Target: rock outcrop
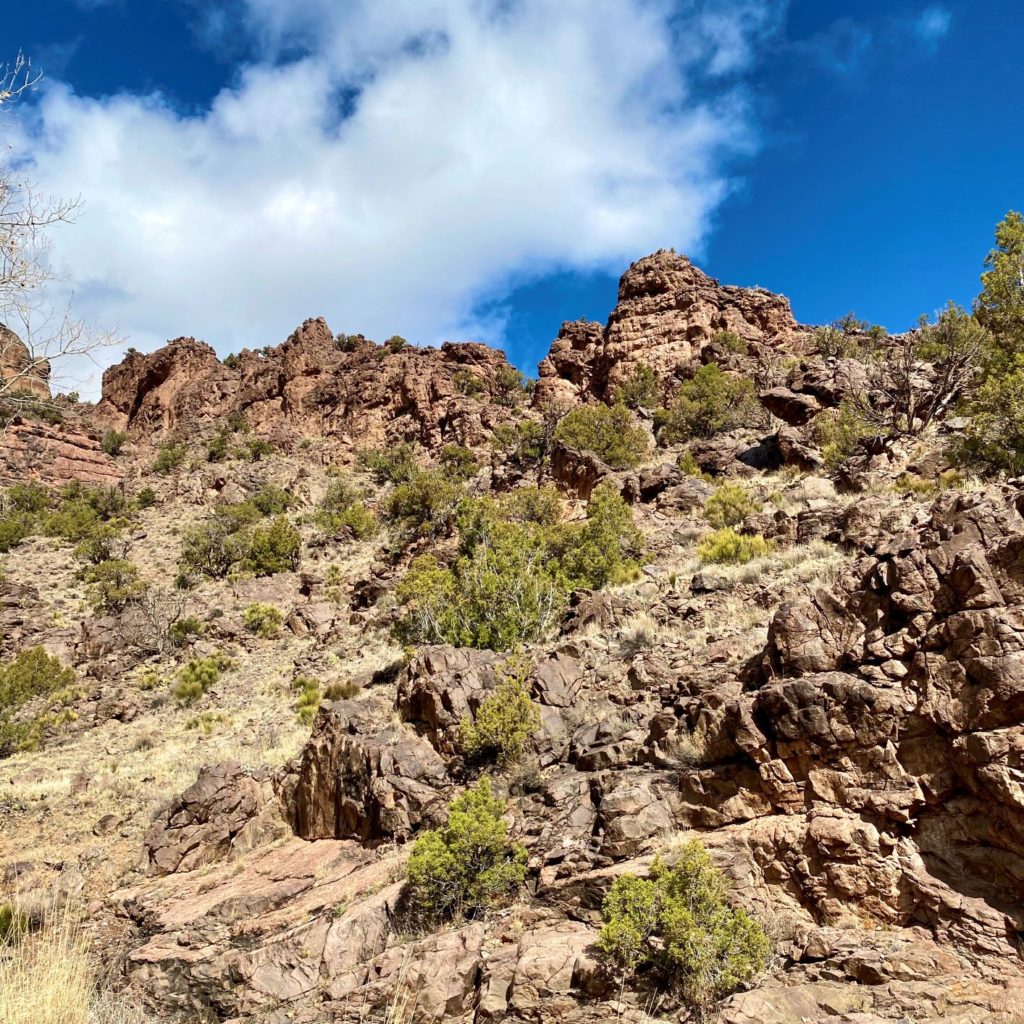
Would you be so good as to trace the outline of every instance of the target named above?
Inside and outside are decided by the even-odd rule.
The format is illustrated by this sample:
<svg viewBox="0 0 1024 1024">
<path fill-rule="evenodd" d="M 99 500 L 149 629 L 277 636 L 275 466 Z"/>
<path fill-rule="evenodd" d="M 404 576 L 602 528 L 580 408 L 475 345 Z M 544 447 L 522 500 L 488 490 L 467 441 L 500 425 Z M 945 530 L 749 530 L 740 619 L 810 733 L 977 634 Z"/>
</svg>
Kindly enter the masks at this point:
<svg viewBox="0 0 1024 1024">
<path fill-rule="evenodd" d="M 350 448 L 376 446 L 411 439 L 434 451 L 446 443 L 481 444 L 501 410 L 465 392 L 494 389 L 495 370 L 507 364 L 503 353 L 477 343 L 446 343 L 440 350 L 407 346 L 397 351 L 362 340 L 340 346 L 323 319 L 310 319 L 280 346 L 260 352 L 245 350 L 229 365 L 221 362 L 210 346 L 191 338 L 181 338 L 146 356 L 135 352 L 103 375 L 103 397 L 96 414 L 118 427 L 148 435 L 211 429 L 234 416 L 242 417 L 257 434 L 287 441 L 315 434 L 335 439 Z"/>
<path fill-rule="evenodd" d="M 0 323 L 0 381 L 4 389 L 8 389 L 42 399 L 49 399 L 51 395 L 49 386 L 50 372 L 50 364 L 46 359 L 34 357 L 29 349 L 19 337 L 4 324 Z"/>
<path fill-rule="evenodd" d="M 763 289 L 724 286 L 695 267 L 685 256 L 663 250 L 633 263 L 620 280 L 617 303 L 604 328 L 594 322 L 582 321 L 564 324 L 546 359 L 539 366 L 538 401 L 562 401 L 589 396 L 608 400 L 639 363 L 647 364 L 665 382 L 677 379 L 695 364 L 718 332 L 730 331 L 755 348 L 760 345 L 781 346 L 801 337 L 787 299 Z"/>
</svg>

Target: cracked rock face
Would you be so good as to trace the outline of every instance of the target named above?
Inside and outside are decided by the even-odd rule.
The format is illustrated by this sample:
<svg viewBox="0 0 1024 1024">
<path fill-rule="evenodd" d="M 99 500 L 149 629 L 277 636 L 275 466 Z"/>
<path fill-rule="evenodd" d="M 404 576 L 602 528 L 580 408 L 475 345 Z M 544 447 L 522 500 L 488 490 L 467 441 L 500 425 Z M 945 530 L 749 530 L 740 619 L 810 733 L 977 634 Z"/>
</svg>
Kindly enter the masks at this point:
<svg viewBox="0 0 1024 1024">
<path fill-rule="evenodd" d="M 132 954 L 136 980 L 181 1006 L 207 1005 L 237 1020 L 350 1020 L 352 996 L 382 1005 L 402 977 L 414 979 L 422 1019 L 576 1020 L 588 1004 L 611 1013 L 615 988 L 594 958 L 601 897 L 621 871 L 642 872 L 667 835 L 695 830 L 731 881 L 735 898 L 772 923 L 779 960 L 762 984 L 726 999 L 720 1013 L 730 1024 L 923 1020 L 1012 1021 L 1024 990 L 1017 937 L 1024 929 L 1024 725 L 1024 523 L 1020 491 L 1001 492 L 947 494 L 903 532 L 856 562 L 833 592 L 813 591 L 779 609 L 762 655 L 740 672 L 712 659 L 697 675 L 637 656 L 629 677 L 660 680 L 611 703 L 601 674 L 566 650 L 537 662 L 530 686 L 544 702 L 546 770 L 511 799 L 515 832 L 529 849 L 533 899 L 527 905 L 429 936 L 408 936 L 400 924 L 402 866 L 408 847 L 378 847 L 381 839 L 408 839 L 428 825 L 459 782 L 452 730 L 495 684 L 496 655 L 439 647 L 422 650 L 399 679 L 395 708 L 404 723 L 384 725 L 393 711 L 382 702 L 342 702 L 323 710 L 302 758 L 273 783 L 229 766 L 211 770 L 155 825 L 148 860 L 165 878 L 136 886 L 124 900 L 151 937 Z M 252 826 L 271 808 L 291 821 L 297 838 L 262 848 Z M 217 867 L 200 886 L 192 869 L 229 853 L 241 865 Z M 231 937 L 213 923 L 245 906 L 247 923 Z M 682 736 L 699 745 L 693 757 L 668 756 Z"/>
</svg>

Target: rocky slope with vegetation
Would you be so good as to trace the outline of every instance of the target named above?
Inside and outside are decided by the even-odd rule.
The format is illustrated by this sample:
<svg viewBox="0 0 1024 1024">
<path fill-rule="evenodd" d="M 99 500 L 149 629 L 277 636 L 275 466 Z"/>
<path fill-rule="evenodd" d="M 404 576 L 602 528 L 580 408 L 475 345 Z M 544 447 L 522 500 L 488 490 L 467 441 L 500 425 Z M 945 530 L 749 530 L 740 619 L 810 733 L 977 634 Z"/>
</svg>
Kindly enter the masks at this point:
<svg viewBox="0 0 1024 1024">
<path fill-rule="evenodd" d="M 108 369 L 95 407 L 34 387 L 5 408 L 0 529 L 0 1018 L 36 1020 L 29 993 L 86 977 L 78 1020 L 214 1022 L 719 1020 L 728 1024 L 1024 1021 L 1024 799 L 1020 793 L 1024 735 L 1024 416 L 1020 399 L 1024 333 L 1024 221 L 1012 214 L 1000 225 L 974 311 L 950 308 L 895 337 L 850 315 L 824 327 L 799 326 L 781 295 L 720 285 L 675 252 L 657 252 L 628 268 L 608 324 L 566 323 L 532 382 L 485 345 L 449 343 L 438 350 L 335 333 L 311 319 L 279 347 L 221 358 L 189 338 Z"/>
</svg>

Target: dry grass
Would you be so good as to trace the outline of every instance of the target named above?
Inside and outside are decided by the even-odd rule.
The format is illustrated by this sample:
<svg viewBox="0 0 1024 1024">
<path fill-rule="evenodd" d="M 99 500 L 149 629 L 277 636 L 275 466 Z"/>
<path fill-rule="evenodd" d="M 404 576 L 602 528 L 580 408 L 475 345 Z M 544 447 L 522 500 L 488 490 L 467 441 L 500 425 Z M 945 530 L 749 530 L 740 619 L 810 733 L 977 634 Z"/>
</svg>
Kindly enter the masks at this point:
<svg viewBox="0 0 1024 1024">
<path fill-rule="evenodd" d="M 42 928 L 0 951 L 0 1020 L 5 1024 L 145 1024 L 146 1018 L 140 1011 L 112 994 L 99 991 L 100 959 L 94 955 L 88 935 L 81 922 L 70 909 L 49 911 Z"/>
</svg>

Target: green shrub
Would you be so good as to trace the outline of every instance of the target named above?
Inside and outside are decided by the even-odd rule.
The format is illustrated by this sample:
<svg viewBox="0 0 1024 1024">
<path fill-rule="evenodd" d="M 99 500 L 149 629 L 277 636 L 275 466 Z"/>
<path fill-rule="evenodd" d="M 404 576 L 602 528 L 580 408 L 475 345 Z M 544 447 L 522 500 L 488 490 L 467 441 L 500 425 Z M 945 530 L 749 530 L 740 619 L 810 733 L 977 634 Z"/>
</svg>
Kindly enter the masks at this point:
<svg viewBox="0 0 1024 1024">
<path fill-rule="evenodd" d="M 761 511 L 762 501 L 750 492 L 742 483 L 726 481 L 718 486 L 715 491 L 707 500 L 705 507 L 705 516 L 709 524 L 715 528 L 738 525 L 748 516 Z"/>
<path fill-rule="evenodd" d="M 459 724 L 459 746 L 464 756 L 471 760 L 492 759 L 503 765 L 517 761 L 523 754 L 529 741 L 539 729 L 541 724 L 539 707 L 531 698 L 525 684 L 528 666 L 521 664 L 511 664 L 502 669 L 502 678 L 495 690 L 484 699 L 472 717 L 465 716 Z"/>
<path fill-rule="evenodd" d="M 508 364 L 501 364 L 496 368 L 493 379 L 493 383 L 495 399 L 500 405 L 511 408 L 519 405 L 532 390 L 533 384 L 523 373 L 516 368 Z"/>
<path fill-rule="evenodd" d="M 31 514 L 11 512 L 0 517 L 0 553 L 7 553 L 15 547 L 23 540 L 32 535 L 36 528 L 35 518 Z"/>
<path fill-rule="evenodd" d="M 962 436 L 953 442 L 952 455 L 959 464 L 970 467 L 984 474 L 1000 473 L 1015 477 L 1024 473 L 1024 356 L 1017 356 L 1015 366 L 1011 371 L 990 376 L 981 386 L 969 407 L 972 417 Z"/>
<path fill-rule="evenodd" d="M 235 353 L 229 353 L 222 361 L 224 366 L 230 369 L 237 369 L 240 364 L 240 359 Z"/>
<path fill-rule="evenodd" d="M 204 632 L 204 627 L 201 621 L 195 616 L 186 616 L 179 619 L 168 628 L 168 635 L 173 647 L 182 647 L 189 638 L 202 636 Z"/>
<path fill-rule="evenodd" d="M 399 484 L 388 497 L 385 506 L 385 518 L 404 535 L 412 537 L 439 537 L 449 534 L 454 527 L 457 510 L 465 497 L 465 488 L 461 481 L 453 479 L 441 470 L 433 469 L 417 469 L 407 482 Z"/>
<path fill-rule="evenodd" d="M 255 602 L 247 607 L 243 613 L 243 623 L 249 631 L 264 639 L 270 639 L 277 636 L 280 632 L 284 619 L 281 611 L 272 605 Z"/>
<path fill-rule="evenodd" d="M 173 696 L 183 705 L 191 705 L 199 699 L 219 680 L 222 673 L 232 666 L 230 660 L 220 653 L 206 657 L 197 657 L 192 659 L 178 671 L 178 681 L 172 689 Z"/>
<path fill-rule="evenodd" d="M 377 518 L 364 502 L 364 492 L 358 488 L 346 477 L 339 477 L 331 482 L 323 499 L 318 507 L 316 521 L 321 530 L 328 534 L 337 535 L 348 529 L 356 539 L 364 539 L 373 535 L 377 529 Z"/>
<path fill-rule="evenodd" d="M 416 840 L 408 862 L 407 877 L 410 903 L 416 912 L 427 921 L 438 922 L 472 915 L 508 902 L 525 879 L 527 854 L 523 845 L 510 841 L 503 818 L 504 803 L 492 794 L 489 781 L 484 777 L 473 787 L 454 800 L 450 806 L 447 824 L 442 828 L 425 832 Z"/>
<path fill-rule="evenodd" d="M 15 484 L 8 488 L 5 495 L 6 506 L 14 512 L 35 514 L 45 512 L 50 506 L 52 498 L 50 490 L 42 484 L 32 482 Z"/>
<path fill-rule="evenodd" d="M 475 475 L 481 466 L 472 451 L 466 447 L 450 444 L 443 447 L 438 457 L 439 467 L 450 477 L 460 480 L 467 480 Z"/>
<path fill-rule="evenodd" d="M 729 905 L 724 880 L 699 842 L 694 839 L 685 845 L 671 868 L 658 859 L 652 865 L 647 879 L 626 873 L 615 880 L 601 907 L 604 924 L 597 944 L 601 954 L 623 974 L 651 969 L 661 983 L 671 985 L 691 1006 L 702 1007 L 733 991 L 765 968 L 771 950 L 768 938 L 760 924 L 743 910 Z"/>
<path fill-rule="evenodd" d="M 111 558 L 90 566 L 80 575 L 92 588 L 93 598 L 98 610 L 113 613 L 121 612 L 126 606 L 139 600 L 147 589 L 146 583 L 141 579 L 138 567 L 131 562 L 123 559 Z"/>
<path fill-rule="evenodd" d="M 408 442 L 402 442 L 386 450 L 374 449 L 363 450 L 358 453 L 357 460 L 360 466 L 368 471 L 377 484 L 391 483 L 400 484 L 410 480 L 418 468 L 415 462 L 415 446 Z"/>
<path fill-rule="evenodd" d="M 187 446 L 180 443 L 165 442 L 158 446 L 157 454 L 152 467 L 153 471 L 162 475 L 167 475 L 180 467 L 184 462 L 188 453 Z"/>
<path fill-rule="evenodd" d="M 264 484 L 246 500 L 263 517 L 278 516 L 292 508 L 296 503 L 294 498 L 288 491 L 271 484 Z"/>
<path fill-rule="evenodd" d="M 106 432 L 103 436 L 101 442 L 101 450 L 108 455 L 112 457 L 118 456 L 121 452 L 125 443 L 129 440 L 128 433 L 112 430 Z"/>
<path fill-rule="evenodd" d="M 301 537 L 284 515 L 277 515 L 269 527 L 256 526 L 263 515 L 257 506 L 258 498 L 219 506 L 208 520 L 186 532 L 179 561 L 183 576 L 199 573 L 215 578 L 223 577 L 233 570 L 263 576 L 297 569 L 300 559 Z M 279 507 L 269 497 L 265 508 Z M 270 492 L 265 489 L 261 493 L 265 498 Z"/>
<path fill-rule="evenodd" d="M 681 386 L 673 402 L 664 415 L 661 436 L 666 443 L 711 437 L 719 433 L 745 426 L 754 426 L 762 420 L 763 413 L 757 399 L 755 386 L 750 379 L 726 375 L 713 363 L 702 367 L 691 380 Z"/>
<path fill-rule="evenodd" d="M 124 551 L 125 545 L 121 539 L 119 530 L 107 524 L 99 524 L 93 533 L 75 547 L 74 552 L 75 557 L 94 566 L 103 562 L 119 558 Z"/>
<path fill-rule="evenodd" d="M 398 627 L 399 637 L 410 642 L 442 642 L 462 646 L 507 650 L 546 635 L 560 619 L 565 603 L 565 589 L 544 564 L 544 553 L 525 530 L 508 528 L 495 543 L 477 546 L 471 554 L 459 558 L 452 567 L 442 567 L 431 554 L 416 557 L 395 593 L 406 611 Z"/>
<path fill-rule="evenodd" d="M 351 352 L 356 350 L 361 344 L 366 342 L 365 336 L 361 334 L 350 334 L 340 333 L 336 336 L 335 341 L 339 349 L 343 352 Z"/>
<path fill-rule="evenodd" d="M 143 510 L 154 506 L 157 502 L 157 497 L 155 492 L 152 488 L 147 486 L 141 489 L 136 496 L 136 504 L 138 509 Z"/>
<path fill-rule="evenodd" d="M 635 425 L 630 411 L 624 406 L 595 405 L 581 406 L 569 412 L 560 422 L 555 432 L 555 439 L 573 448 L 593 453 L 613 469 L 624 469 L 634 467 L 645 458 L 649 451 L 648 437 L 643 429 Z"/>
<path fill-rule="evenodd" d="M 239 562 L 241 570 L 259 577 L 297 570 L 300 562 L 301 538 L 299 533 L 284 516 L 277 516 L 269 527 L 254 527 L 245 536 L 245 543 Z"/>
<path fill-rule="evenodd" d="M 703 471 L 690 450 L 687 448 L 682 452 L 677 461 L 677 465 L 684 475 L 707 481 L 711 480 L 711 475 Z"/>
<path fill-rule="evenodd" d="M 832 471 L 838 470 L 857 450 L 862 440 L 870 435 L 871 427 L 850 403 L 844 402 L 836 408 L 822 412 L 814 420 L 815 437 L 821 449 L 825 467 Z"/>
<path fill-rule="evenodd" d="M 311 677 L 300 676 L 294 680 L 293 687 L 298 693 L 296 704 L 297 719 L 304 724 L 309 724 L 315 717 L 322 701 L 322 696 L 319 681 Z"/>
<path fill-rule="evenodd" d="M 727 330 L 716 332 L 712 340 L 715 345 L 724 351 L 732 354 L 745 355 L 748 351 L 747 343 L 735 332 Z"/>
<path fill-rule="evenodd" d="M 405 613 L 398 626 L 399 637 L 410 642 L 441 642 L 503 651 L 541 638 L 560 620 L 570 590 L 581 587 L 595 588 L 636 578 L 641 539 L 628 506 L 611 485 L 601 485 L 590 499 L 587 522 L 568 524 L 555 521 L 560 504 L 551 490 L 543 490 L 537 498 L 527 499 L 523 489 L 501 500 L 483 498 L 462 503 L 457 519 L 460 537 L 459 555 L 450 566 L 441 566 L 433 556 L 425 555 L 414 560 L 396 593 Z"/>
<path fill-rule="evenodd" d="M 10 946 L 18 943 L 28 934 L 30 927 L 29 915 L 10 902 L 5 902 L 0 905 L 0 947 L 6 945 Z"/>
<path fill-rule="evenodd" d="M 15 718 L 26 704 L 38 697 L 52 697 L 60 691 L 71 687 L 76 679 L 73 669 L 63 666 L 57 658 L 51 656 L 40 646 L 18 652 L 13 660 L 0 667 L 0 757 L 5 757 L 19 750 L 31 749 L 38 745 L 44 728 L 51 721 L 46 715 L 32 719 Z"/>
<path fill-rule="evenodd" d="M 598 589 L 611 585 L 618 585 L 636 579 L 640 573 L 639 559 L 642 554 L 642 537 L 633 520 L 632 511 L 611 482 L 605 482 L 596 487 L 587 505 L 587 518 L 584 524 L 561 529 L 556 536 L 553 547 L 559 553 L 559 566 L 570 588 Z"/>
<path fill-rule="evenodd" d="M 406 348 L 409 344 L 406 339 L 398 335 L 393 335 L 385 341 L 384 346 L 389 353 L 396 353 L 401 351 Z"/>
<path fill-rule="evenodd" d="M 702 563 L 725 564 L 746 564 L 755 558 L 764 556 L 771 552 L 774 546 L 761 535 L 748 536 L 740 535 L 731 527 L 724 527 L 705 537 L 697 544 L 697 557 Z"/>
<path fill-rule="evenodd" d="M 495 450 L 506 455 L 510 461 L 524 469 L 541 469 L 546 462 L 550 450 L 551 436 L 542 423 L 531 420 L 523 420 L 513 425 L 503 423 L 493 430 L 492 443 Z"/>
<path fill-rule="evenodd" d="M 275 447 L 265 439 L 257 437 L 253 437 L 246 440 L 243 449 L 244 453 L 250 462 L 257 462 L 270 455 L 275 451 Z"/>
<path fill-rule="evenodd" d="M 615 402 L 633 410 L 654 408 L 661 401 L 661 388 L 657 376 L 651 367 L 642 362 L 634 366 L 629 377 L 615 392 Z"/>
<path fill-rule="evenodd" d="M 207 444 L 207 462 L 214 463 L 224 461 L 228 456 L 230 448 L 230 432 L 225 428 L 217 432 L 210 440 Z"/>
<path fill-rule="evenodd" d="M 324 689 L 324 698 L 330 701 L 334 701 L 346 699 L 351 699 L 359 695 L 362 691 L 362 686 L 357 682 L 347 679 L 332 682 Z"/>
<path fill-rule="evenodd" d="M 481 378 L 467 369 L 460 367 L 453 372 L 452 381 L 454 387 L 457 392 L 468 397 L 476 397 L 485 391 L 485 385 Z"/>
</svg>

